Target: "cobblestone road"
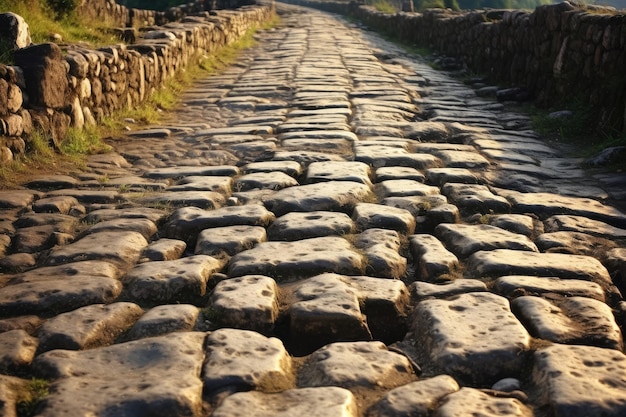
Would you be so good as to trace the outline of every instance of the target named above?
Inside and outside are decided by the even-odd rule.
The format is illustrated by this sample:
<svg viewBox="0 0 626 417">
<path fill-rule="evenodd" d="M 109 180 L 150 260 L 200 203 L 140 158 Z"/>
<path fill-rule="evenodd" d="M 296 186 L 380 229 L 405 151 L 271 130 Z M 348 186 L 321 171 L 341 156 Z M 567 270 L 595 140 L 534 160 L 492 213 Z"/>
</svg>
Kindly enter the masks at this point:
<svg viewBox="0 0 626 417">
<path fill-rule="evenodd" d="M 542 142 L 530 128 L 527 117 L 507 111 L 500 103 L 477 97 L 475 91 L 356 26 L 326 14 L 281 6 L 286 12 L 281 27 L 258 35 L 260 43 L 224 74 L 199 81 L 166 124 L 113 141 L 116 152 L 92 157 L 85 173 L 32 179 L 22 190 L 0 192 L 0 266 L 0 414 L 11 416 L 32 376 L 49 381 L 49 393 L 34 414 L 41 416 L 469 416 L 626 416 L 626 357 L 623 353 L 623 302 L 617 281 L 626 275 L 626 215 L 604 202 L 609 196 L 596 179 L 589 179 L 577 163 Z"/>
</svg>

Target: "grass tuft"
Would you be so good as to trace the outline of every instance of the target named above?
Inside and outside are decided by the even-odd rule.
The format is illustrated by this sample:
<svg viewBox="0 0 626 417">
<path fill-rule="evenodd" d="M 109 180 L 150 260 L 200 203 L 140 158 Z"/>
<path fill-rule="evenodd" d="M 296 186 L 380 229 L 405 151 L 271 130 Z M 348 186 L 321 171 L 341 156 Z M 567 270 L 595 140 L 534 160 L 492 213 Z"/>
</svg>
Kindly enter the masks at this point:
<svg viewBox="0 0 626 417">
<path fill-rule="evenodd" d="M 34 415 L 39 405 L 49 393 L 49 385 L 48 381 L 41 379 L 33 378 L 28 383 L 25 389 L 20 392 L 17 403 L 17 412 L 20 417 L 28 417 Z"/>
</svg>

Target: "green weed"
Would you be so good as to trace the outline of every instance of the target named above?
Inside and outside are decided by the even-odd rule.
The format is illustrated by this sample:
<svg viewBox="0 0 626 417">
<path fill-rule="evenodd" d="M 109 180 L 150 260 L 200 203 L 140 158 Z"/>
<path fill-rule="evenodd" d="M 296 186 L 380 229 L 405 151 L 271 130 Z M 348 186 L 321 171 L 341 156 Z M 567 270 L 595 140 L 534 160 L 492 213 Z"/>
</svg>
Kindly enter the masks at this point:
<svg viewBox="0 0 626 417">
<path fill-rule="evenodd" d="M 41 379 L 33 378 L 27 385 L 25 390 L 21 391 L 17 402 L 17 411 L 19 416 L 26 417 L 34 415 L 38 406 L 49 393 L 49 385 L 48 381 Z"/>
</svg>

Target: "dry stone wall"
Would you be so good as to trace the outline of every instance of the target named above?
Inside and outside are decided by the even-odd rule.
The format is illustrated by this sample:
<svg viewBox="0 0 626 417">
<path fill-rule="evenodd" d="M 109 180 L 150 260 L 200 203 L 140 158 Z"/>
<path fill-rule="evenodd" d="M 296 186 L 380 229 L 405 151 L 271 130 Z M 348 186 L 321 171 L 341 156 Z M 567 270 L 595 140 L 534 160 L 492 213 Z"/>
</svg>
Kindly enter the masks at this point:
<svg viewBox="0 0 626 417">
<path fill-rule="evenodd" d="M 540 7 L 533 11 L 509 10 L 492 10 L 460 12 L 433 8 L 422 13 L 407 13 L 387 14 L 354 2 L 332 2 L 309 0 L 292 0 L 295 3 L 355 17 L 370 27 L 387 32 L 402 40 L 460 59 L 472 71 L 489 76 L 492 81 L 521 87 L 541 105 L 548 106 L 579 102 L 597 110 L 597 120 L 601 128 L 621 132 L 625 130 L 626 76 L 626 15 L 609 8 L 575 5 L 568 2 Z"/>
<path fill-rule="evenodd" d="M 195 62 L 202 56 L 237 40 L 251 27 L 267 21 L 273 13 L 272 7 L 261 5 L 247 5 L 234 10 L 217 10 L 187 16 L 179 20 L 146 30 L 138 42 L 130 45 L 121 44 L 95 49 L 77 45 L 67 46 L 67 52 L 62 52 L 59 46 L 53 43 L 33 45 L 15 51 L 15 66 L 0 65 L 0 162 L 6 163 L 25 150 L 30 134 L 35 127 L 45 131 L 56 146 L 64 138 L 70 125 L 81 128 L 86 124 L 95 124 L 103 117 L 123 108 L 135 106 L 145 100 L 152 92 L 160 87 L 178 71 Z"/>
</svg>

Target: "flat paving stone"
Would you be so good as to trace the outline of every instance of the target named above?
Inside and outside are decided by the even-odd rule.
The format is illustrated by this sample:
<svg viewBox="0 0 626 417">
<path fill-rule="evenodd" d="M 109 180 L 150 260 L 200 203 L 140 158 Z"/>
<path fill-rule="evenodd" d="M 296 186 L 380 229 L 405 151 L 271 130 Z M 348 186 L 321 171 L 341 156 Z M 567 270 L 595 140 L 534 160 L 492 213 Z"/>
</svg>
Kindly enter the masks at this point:
<svg viewBox="0 0 626 417">
<path fill-rule="evenodd" d="M 226 195 L 231 195 L 233 183 L 233 178 L 229 176 L 186 176 L 177 181 L 177 185 L 169 186 L 168 191 L 211 191 L 220 193 Z"/>
<path fill-rule="evenodd" d="M 206 294 L 207 284 L 212 274 L 221 271 L 227 261 L 204 255 L 195 255 L 169 261 L 158 261 L 139 264 L 128 272 L 123 279 L 130 300 L 148 304 L 157 304 L 192 301 Z"/>
<path fill-rule="evenodd" d="M 420 170 L 443 166 L 441 160 L 433 155 L 422 153 L 411 153 L 406 150 L 387 146 L 365 146 L 355 145 L 355 160 L 361 162 L 365 163 L 376 168 L 387 166 L 394 166 L 411 167 Z"/>
<path fill-rule="evenodd" d="M 205 209 L 214 209 L 219 208 L 225 204 L 225 198 L 223 194 L 211 191 L 169 191 L 148 195 L 143 195 L 138 199 L 141 204 L 157 206 L 174 207 L 184 207 L 193 206 Z"/>
<path fill-rule="evenodd" d="M 76 198 L 69 196 L 59 196 L 55 197 L 42 198 L 38 200 L 32 204 L 32 208 L 34 212 L 39 213 L 51 213 L 70 214 L 71 210 L 81 205 Z"/>
<path fill-rule="evenodd" d="M 414 180 L 404 179 L 399 179 L 397 180 L 388 180 L 379 182 L 376 186 L 377 190 L 383 198 L 394 197 L 423 196 L 436 195 L 441 193 L 438 187 L 427 185 Z"/>
<path fill-rule="evenodd" d="M 593 220 L 583 216 L 563 215 L 556 215 L 548 218 L 544 222 L 546 232 L 550 232 L 567 231 L 583 233 L 598 237 L 609 239 L 622 239 L 626 238 L 626 229 L 622 229 L 597 220 Z"/>
<path fill-rule="evenodd" d="M 447 375 L 441 375 L 413 382 L 407 384 L 389 391 L 383 398 L 371 407 L 367 412 L 367 417 L 384 417 L 388 416 L 401 417 L 427 417 L 431 415 L 431 411 L 436 409 L 442 399 L 460 389 L 458 383 L 451 377 Z"/>
<path fill-rule="evenodd" d="M 37 334 L 39 341 L 39 351 L 43 352 L 55 349 L 81 350 L 94 348 L 111 344 L 120 335 L 131 327 L 144 312 L 140 307 L 135 304 L 126 302 L 119 302 L 106 305 L 102 304 L 96 304 L 79 308 L 75 310 L 55 316 L 44 323 Z"/>
<path fill-rule="evenodd" d="M 86 260 L 100 260 L 114 263 L 119 266 L 128 268 L 138 261 L 143 250 L 148 244 L 146 240 L 140 233 L 132 231 L 105 231 L 97 233 L 89 234 L 69 245 L 57 247 L 51 250 L 50 254 L 45 258 L 45 265 L 50 266 Z"/>
<path fill-rule="evenodd" d="M 213 413 L 212 417 L 241 417 L 253 415 L 260 417 L 290 417 L 296 415 L 314 415 L 318 417 L 355 417 L 359 416 L 356 401 L 352 393 L 346 389 L 335 387 L 318 387 L 314 388 L 304 388 L 287 390 L 279 393 L 270 394 L 254 391 L 237 393 L 227 397 L 224 401 Z"/>
<path fill-rule="evenodd" d="M 141 234 L 146 240 L 150 240 L 158 231 L 156 224 L 149 219 L 141 218 L 119 218 L 117 219 L 105 220 L 90 227 L 83 232 L 83 235 L 105 232 L 128 231 L 133 231 Z"/>
<path fill-rule="evenodd" d="M 610 240 L 590 235 L 584 233 L 561 231 L 562 232 L 544 233 L 538 236 L 535 240 L 537 246 L 542 252 L 555 253 L 562 253 L 591 256 L 596 257 L 600 253 L 618 245 Z"/>
<path fill-rule="evenodd" d="M 450 150 L 440 150 L 435 153 L 442 161 L 445 167 L 452 168 L 484 169 L 492 164 L 484 157 L 476 151 Z"/>
<path fill-rule="evenodd" d="M 507 249 L 523 251 L 539 252 L 536 246 L 530 239 L 524 235 L 516 234 L 494 226 L 479 224 L 481 225 L 451 224 L 440 224 L 435 229 L 435 234 L 445 245 L 449 249 L 459 257 L 465 258 L 478 251 L 486 251 L 496 249 Z"/>
<path fill-rule="evenodd" d="M 433 185 L 442 186 L 445 184 L 450 183 L 477 184 L 479 181 L 479 176 L 467 168 L 457 167 L 448 167 L 446 168 L 433 168 L 426 170 L 425 174 L 426 176 L 426 182 Z"/>
<path fill-rule="evenodd" d="M 115 208 L 97 209 L 88 213 L 83 220 L 85 223 L 92 224 L 104 221 L 120 218 L 140 219 L 145 218 L 150 220 L 159 225 L 168 215 L 166 211 L 158 209 L 146 207 L 133 207 L 131 208 Z"/>
<path fill-rule="evenodd" d="M 589 345 L 622 350 L 623 346 L 622 334 L 616 322 L 610 307 L 603 302 L 591 298 L 581 297 L 571 297 L 549 301 L 539 297 L 531 296 L 524 296 L 514 299 L 511 303 L 512 310 L 533 336 L 556 343 Z"/>
<path fill-rule="evenodd" d="M 241 168 L 244 173 L 273 172 L 282 172 L 295 178 L 299 177 L 303 171 L 302 165 L 297 162 L 293 161 L 264 161 L 260 162 L 252 162 Z"/>
<path fill-rule="evenodd" d="M 240 170 L 237 166 L 224 165 L 219 166 L 205 166 L 201 167 L 193 166 L 180 166 L 154 169 L 149 171 L 144 174 L 147 178 L 158 179 L 171 179 L 194 176 L 234 176 L 240 174 Z"/>
<path fill-rule="evenodd" d="M 626 356 L 622 353 L 613 349 L 584 346 L 573 346 L 556 344 L 536 351 L 534 355 L 533 384 L 540 389 L 539 405 L 547 407 L 555 417 L 618 416 L 626 413 Z"/>
<path fill-rule="evenodd" d="M 35 201 L 37 197 L 43 197 L 41 193 L 34 191 L 22 191 L 12 190 L 8 191 L 2 190 L 0 193 L 0 209 L 20 208 L 24 208 L 31 205 Z"/>
<path fill-rule="evenodd" d="M 187 246 L 185 242 L 180 240 L 174 239 L 163 238 L 150 243 L 142 252 L 140 261 L 166 261 L 178 259 L 182 257 Z"/>
<path fill-rule="evenodd" d="M 18 370 L 31 364 L 35 356 L 38 346 L 38 339 L 28 334 L 25 330 L 20 329 L 16 329 L 0 333 L 0 371 L 4 373 Z"/>
<path fill-rule="evenodd" d="M 111 302 L 119 296 L 122 290 L 122 284 L 118 279 L 121 273 L 116 266 L 108 262 L 102 261 L 85 261 L 56 266 L 39 268 L 13 276 L 7 285 L 0 289 L 0 314 L 7 316 L 44 313 L 49 311 L 66 312 L 86 305 Z M 68 277 L 70 277 L 72 285 L 68 285 Z"/>
<path fill-rule="evenodd" d="M 444 398 L 434 414 L 437 417 L 472 417 L 478 415 L 482 417 L 531 417 L 535 415 L 531 407 L 526 405 L 517 399 L 490 395 L 477 389 L 467 387 L 463 387 L 458 391 L 450 394 Z"/>
<path fill-rule="evenodd" d="M 252 330 L 265 334 L 269 333 L 273 328 L 279 312 L 279 291 L 276 283 L 272 278 L 260 275 L 249 275 L 244 277 L 233 278 L 222 281 L 217 284 L 211 295 L 210 306 L 213 317 L 212 320 L 222 327 L 227 327 Z"/>
<path fill-rule="evenodd" d="M 347 214 L 328 211 L 314 211 L 308 213 L 292 212 L 284 215 L 278 218 L 268 227 L 267 232 L 269 240 L 278 240 L 293 241 L 311 238 L 335 235 L 340 236 L 353 233 L 355 228 L 354 222 Z"/>
<path fill-rule="evenodd" d="M 240 191 L 246 191 L 254 189 L 265 189 L 280 190 L 289 187 L 299 186 L 299 184 L 297 180 L 285 173 L 281 172 L 258 172 L 254 173 L 246 174 L 236 179 L 234 186 L 235 190 Z"/>
<path fill-rule="evenodd" d="M 266 337 L 258 333 L 249 330 L 231 329 L 219 329 L 208 334 L 206 340 L 206 357 L 203 367 L 203 380 L 205 392 L 211 394 L 226 389 L 237 391 L 248 391 L 252 389 L 258 391 L 272 393 L 295 387 L 295 379 L 292 369 L 292 362 L 290 356 L 279 339 Z"/>
<path fill-rule="evenodd" d="M 232 256 L 238 253 L 252 248 L 258 244 L 267 241 L 267 234 L 265 228 L 258 226 L 253 226 L 239 225 L 206 229 L 199 233 L 194 253 L 208 255 L 220 258 Z"/>
<path fill-rule="evenodd" d="M 49 198 L 54 197 L 72 197 L 79 201 L 82 204 L 113 204 L 123 202 L 125 199 L 123 195 L 118 191 L 96 190 L 72 189 L 65 189 L 61 190 L 57 190 L 49 192 L 45 196 Z"/>
<path fill-rule="evenodd" d="M 533 217 L 519 214 L 499 214 L 495 215 L 487 215 L 486 221 L 491 225 L 515 233 L 524 235 L 530 237 L 532 236 L 535 230 L 535 226 Z"/>
<path fill-rule="evenodd" d="M 442 242 L 434 236 L 427 234 L 418 234 L 409 236 L 410 248 L 416 267 L 416 278 L 428 281 L 435 281 L 440 277 L 454 272 L 459 269 L 459 260 L 452 252 L 448 251 Z"/>
<path fill-rule="evenodd" d="M 480 251 L 475 253 L 468 259 L 466 275 L 470 277 L 494 277 L 513 275 L 552 276 L 567 279 L 579 279 L 596 282 L 602 286 L 611 285 L 611 279 L 605 267 L 597 260 L 588 256 L 553 253 L 539 253 L 524 251 L 517 251 L 505 249 L 497 249 L 492 251 Z"/>
<path fill-rule="evenodd" d="M 406 275 L 407 269 L 407 260 L 400 254 L 401 248 L 401 241 L 399 233 L 394 230 L 374 228 L 365 230 L 355 237 L 354 245 L 362 251 L 367 259 L 366 273 L 373 276 L 384 278 L 400 279 Z"/>
<path fill-rule="evenodd" d="M 354 209 L 352 217 L 358 230 L 362 230 L 376 228 L 395 230 L 400 233 L 409 234 L 413 233 L 415 229 L 415 217 L 407 210 L 399 208 L 369 203 L 358 203 Z"/>
<path fill-rule="evenodd" d="M 502 213 L 509 213 L 511 209 L 511 204 L 503 197 L 493 194 L 489 188 L 484 185 L 448 183 L 441 187 L 441 193 L 450 199 L 452 203 L 456 204 L 461 211 L 470 212 L 478 212 L 483 214 Z"/>
<path fill-rule="evenodd" d="M 367 201 L 373 199 L 373 194 L 370 188 L 366 185 L 351 181 L 328 181 L 321 183 L 309 184 L 280 190 L 265 200 L 265 206 L 277 216 L 281 216 L 292 211 L 306 212 L 319 211 L 332 211 L 351 212 L 354 207 L 358 202 Z"/>
<path fill-rule="evenodd" d="M 133 340 L 149 337 L 153 337 L 175 332 L 182 332 L 194 330 L 200 311 L 198 307 L 190 304 L 170 304 L 166 305 L 157 306 L 149 310 L 135 322 L 126 335 L 126 339 Z"/>
<path fill-rule="evenodd" d="M 553 294 L 559 295 L 565 297 L 586 297 L 605 302 L 606 298 L 604 289 L 598 283 L 574 279 L 562 279 L 554 277 L 543 277 L 512 275 L 498 278 L 494 283 L 494 291 L 501 295 L 511 298 L 525 295 L 544 296 L 549 296 Z"/>
<path fill-rule="evenodd" d="M 389 180 L 400 180 L 398 179 L 412 180 L 420 182 L 425 182 L 426 178 L 424 174 L 417 170 L 413 168 L 407 167 L 381 167 L 375 170 L 375 175 L 377 182 Z"/>
<path fill-rule="evenodd" d="M 427 362 L 422 366 L 428 366 L 452 376 L 459 380 L 474 384 L 492 383 L 505 376 L 519 375 L 525 364 L 524 353 L 530 349 L 530 335 L 511 312 L 508 300 L 492 293 L 464 293 L 449 299 L 428 299 L 418 303 L 412 317 L 412 324 L 406 339 L 413 342 Z"/>
<path fill-rule="evenodd" d="M 74 351 L 56 350 L 44 353 L 35 359 L 33 367 L 42 377 L 51 380 L 50 392 L 38 414 L 44 416 L 65 416 L 90 414 L 95 415 L 131 415 L 137 413 L 137 404 L 141 404 L 142 415 L 201 416 L 203 387 L 200 374 L 204 353 L 203 345 L 205 334 L 197 332 L 185 332 L 144 339 L 86 351 Z"/>
<path fill-rule="evenodd" d="M 488 290 L 486 284 L 482 281 L 471 279 L 456 279 L 456 280 L 439 283 L 433 283 L 418 281 L 411 283 L 409 287 L 409 291 L 414 299 L 419 300 L 430 298 L 448 298 L 456 295 L 473 292 L 487 292 Z"/>
<path fill-rule="evenodd" d="M 446 197 L 440 194 L 431 194 L 433 195 L 398 197 L 387 197 L 382 200 L 382 204 L 394 207 L 405 209 L 412 213 L 415 216 L 425 216 L 429 211 L 438 207 L 446 205 L 447 201 Z"/>
<path fill-rule="evenodd" d="M 331 161 L 327 162 L 314 162 L 309 165 L 306 172 L 306 183 L 315 183 L 329 181 L 350 181 L 364 184 L 370 186 L 372 185 L 371 178 L 372 174 L 369 166 L 361 162 L 354 162 L 350 161 L 342 162 L 336 162 Z"/>
</svg>

